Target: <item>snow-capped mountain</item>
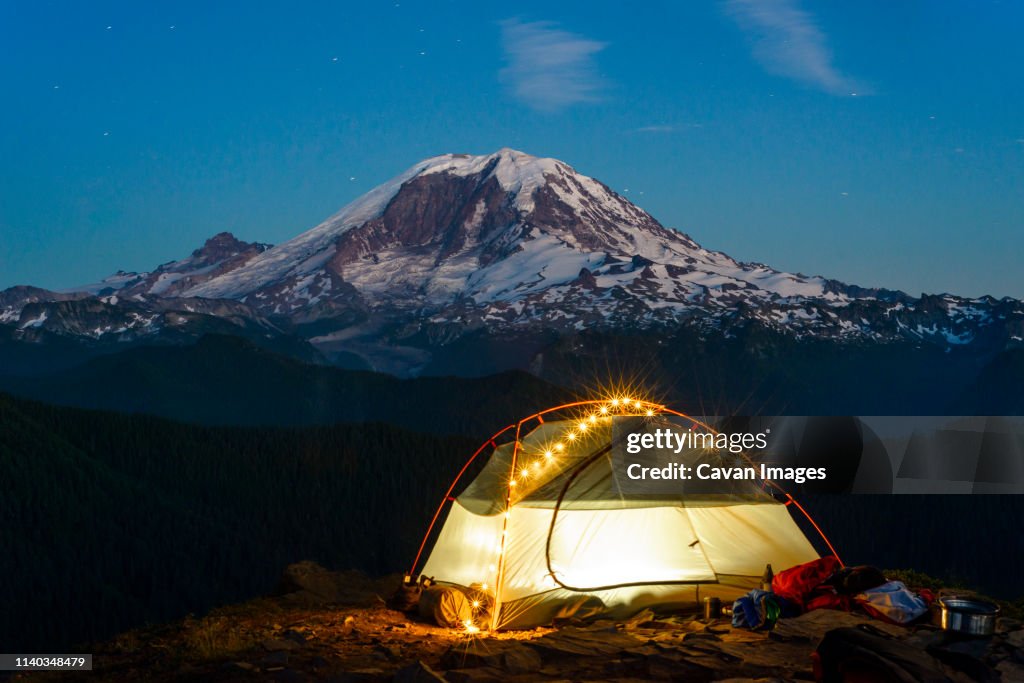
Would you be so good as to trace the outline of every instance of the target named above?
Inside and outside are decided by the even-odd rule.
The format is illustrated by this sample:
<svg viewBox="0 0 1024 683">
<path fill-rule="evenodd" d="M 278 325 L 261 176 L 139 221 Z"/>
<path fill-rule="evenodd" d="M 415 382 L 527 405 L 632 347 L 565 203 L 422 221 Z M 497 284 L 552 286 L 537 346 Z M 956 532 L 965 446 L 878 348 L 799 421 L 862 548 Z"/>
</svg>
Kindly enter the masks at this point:
<svg viewBox="0 0 1024 683">
<path fill-rule="evenodd" d="M 446 344 L 466 334 L 572 334 L 584 329 L 629 331 L 685 326 L 727 334 L 738 325 L 759 325 L 793 337 L 872 343 L 906 340 L 950 346 L 984 343 L 994 348 L 1021 343 L 1024 332 L 1024 305 L 1014 299 L 970 299 L 946 295 L 915 298 L 901 292 L 856 287 L 823 278 L 783 272 L 705 249 L 687 235 L 668 228 L 606 186 L 562 162 L 504 149 L 486 156 L 451 154 L 427 159 L 355 201 L 314 228 L 278 246 L 244 243 L 223 232 L 187 258 L 161 266 L 149 274 L 120 273 L 100 283 L 48 298 L 44 290 L 0 293 L 0 320 L 22 331 L 53 323 L 50 306 L 89 308 L 91 300 L 132 310 L 112 325 L 67 327 L 66 334 L 140 336 L 162 328 L 167 322 L 152 315 L 155 311 L 224 308 L 237 321 L 242 317 L 307 338 L 329 355 L 345 352 L 361 355 L 376 366 L 388 348 L 406 355 L 403 370 L 414 371 L 433 346 Z"/>
<path fill-rule="evenodd" d="M 748 298 L 837 297 L 825 280 L 778 272 L 764 266 L 741 264 L 723 254 L 706 250 L 682 233 L 664 228 L 654 218 L 599 182 L 554 159 L 541 159 L 508 149 L 486 156 L 446 155 L 424 161 L 350 205 L 315 228 L 254 258 L 250 263 L 182 291 L 183 296 L 240 299 L 268 313 L 286 315 L 339 295 L 351 299 L 353 287 L 370 309 L 392 308 L 441 311 L 453 305 L 477 309 L 483 319 L 492 314 L 508 322 L 508 310 L 533 308 L 584 291 L 608 314 L 620 306 L 612 292 L 624 289 L 656 311 L 712 304 L 727 306 Z M 522 319 L 537 319 L 527 311 Z"/>
</svg>

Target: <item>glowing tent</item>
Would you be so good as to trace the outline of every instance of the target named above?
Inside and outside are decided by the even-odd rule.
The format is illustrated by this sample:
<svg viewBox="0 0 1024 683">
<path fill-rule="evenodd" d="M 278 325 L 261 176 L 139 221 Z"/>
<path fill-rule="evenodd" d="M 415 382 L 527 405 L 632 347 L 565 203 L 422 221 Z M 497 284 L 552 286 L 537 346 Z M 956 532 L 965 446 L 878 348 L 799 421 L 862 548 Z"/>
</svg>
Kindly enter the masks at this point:
<svg viewBox="0 0 1024 683">
<path fill-rule="evenodd" d="M 431 530 L 449 502 L 451 508 L 421 572 L 437 582 L 461 587 L 482 596 L 480 612 L 468 628 L 526 628 L 548 623 L 557 616 L 602 613 L 615 618 L 628 616 L 650 605 L 669 608 L 691 606 L 712 595 L 729 601 L 757 586 L 767 563 L 780 570 L 819 557 L 790 515 L 788 507 L 766 492 L 759 482 L 736 482 L 727 493 L 634 495 L 623 493 L 622 472 L 613 467 L 611 455 L 617 419 L 656 421 L 669 414 L 689 419 L 660 405 L 630 399 L 581 402 L 544 411 L 509 426 L 481 447 L 452 484 L 431 524 Z M 450 497 L 474 458 L 492 448 L 484 468 L 457 498 Z M 429 529 L 410 573 L 414 574 L 431 533 Z"/>
</svg>

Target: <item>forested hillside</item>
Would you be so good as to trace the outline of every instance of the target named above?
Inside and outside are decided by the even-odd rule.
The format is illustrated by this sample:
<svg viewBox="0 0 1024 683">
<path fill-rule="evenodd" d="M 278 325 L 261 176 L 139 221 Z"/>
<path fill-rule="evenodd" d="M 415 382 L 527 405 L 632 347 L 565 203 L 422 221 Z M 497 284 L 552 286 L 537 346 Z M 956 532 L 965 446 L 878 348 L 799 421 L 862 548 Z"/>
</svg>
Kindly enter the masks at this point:
<svg viewBox="0 0 1024 683">
<path fill-rule="evenodd" d="M 0 554 L 0 581 L 5 587 L 4 609 L 0 610 L 0 645 L 4 651 L 58 648 L 146 622 L 157 622 L 271 590 L 283 566 L 308 557 L 334 568 L 357 568 L 373 573 L 396 570 L 408 564 L 440 495 L 476 443 L 466 438 L 430 436 L 380 424 L 344 425 L 298 429 L 215 428 L 186 425 L 160 419 L 53 407 L 0 396 L 0 479 L 6 487 L 0 500 L 3 533 Z"/>
</svg>

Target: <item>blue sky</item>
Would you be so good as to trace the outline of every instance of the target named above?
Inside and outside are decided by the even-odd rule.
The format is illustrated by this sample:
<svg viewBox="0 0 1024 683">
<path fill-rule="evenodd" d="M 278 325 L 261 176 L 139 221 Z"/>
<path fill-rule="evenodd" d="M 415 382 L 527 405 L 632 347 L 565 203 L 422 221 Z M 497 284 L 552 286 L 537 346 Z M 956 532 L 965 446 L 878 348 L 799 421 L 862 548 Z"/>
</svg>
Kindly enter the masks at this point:
<svg viewBox="0 0 1024 683">
<path fill-rule="evenodd" d="M 375 3 L 23 2 L 0 2 L 0 93 L 0 287 L 29 283 L 56 289 L 94 281 L 118 269 L 142 270 L 187 254 L 214 233 L 227 229 L 244 239 L 278 243 L 307 229 L 352 199 L 423 158 L 446 152 L 487 153 L 506 146 L 563 160 L 625 194 L 668 226 L 684 230 L 707 247 L 779 268 L 909 291 L 1024 296 L 1024 41 L 1020 40 L 1024 3 L 879 2 L 803 3 L 792 0 L 732 0 L 703 3 L 583 3 L 389 2 Z"/>
</svg>

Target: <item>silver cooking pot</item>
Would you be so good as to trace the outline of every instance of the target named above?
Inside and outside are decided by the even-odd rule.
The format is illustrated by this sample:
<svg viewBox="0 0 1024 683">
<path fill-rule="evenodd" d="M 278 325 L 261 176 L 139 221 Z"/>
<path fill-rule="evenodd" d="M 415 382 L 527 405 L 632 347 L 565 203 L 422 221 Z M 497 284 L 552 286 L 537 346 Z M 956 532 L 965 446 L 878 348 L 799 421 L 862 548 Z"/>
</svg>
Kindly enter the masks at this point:
<svg viewBox="0 0 1024 683">
<path fill-rule="evenodd" d="M 996 620 L 1000 612 L 999 606 L 991 602 L 970 598 L 954 597 L 950 596 L 937 598 L 932 607 L 932 623 L 944 630 L 953 631 L 976 636 L 991 636 L 995 630 Z"/>
</svg>

